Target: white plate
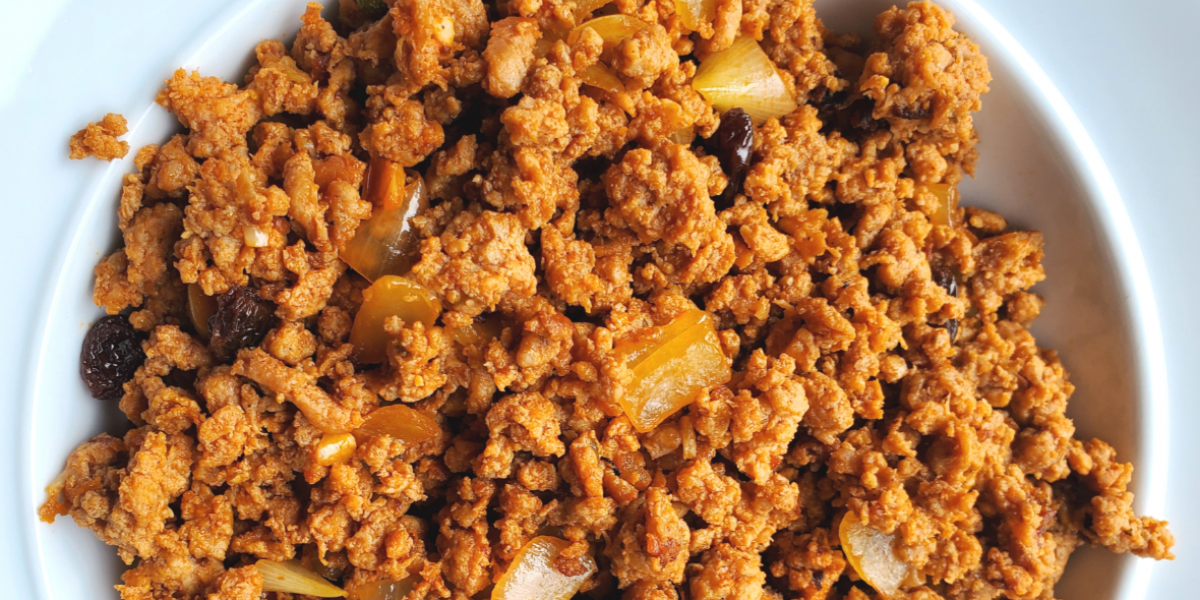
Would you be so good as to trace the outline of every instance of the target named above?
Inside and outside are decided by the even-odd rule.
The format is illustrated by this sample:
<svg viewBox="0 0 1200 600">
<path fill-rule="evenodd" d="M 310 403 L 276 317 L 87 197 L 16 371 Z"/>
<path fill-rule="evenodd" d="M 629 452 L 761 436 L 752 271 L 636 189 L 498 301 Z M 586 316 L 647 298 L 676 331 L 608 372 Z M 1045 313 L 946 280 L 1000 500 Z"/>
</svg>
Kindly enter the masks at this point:
<svg viewBox="0 0 1200 600">
<path fill-rule="evenodd" d="M 9 338 L 18 350 L 5 355 L 5 381 L 18 382 L 13 363 L 22 363 L 20 392 L 0 406 L 22 433 L 7 438 L 16 464 L 0 465 L 0 480 L 15 482 L 15 497 L 0 496 L 5 531 L 12 532 L 13 561 L 0 561 L 0 572 L 39 598 L 116 597 L 110 587 L 120 569 L 113 552 L 66 519 L 51 527 L 35 523 L 32 510 L 43 498 L 41 488 L 56 474 L 73 445 L 111 425 L 115 411 L 88 398 L 76 373 L 78 350 L 87 323 L 100 314 L 90 301 L 91 267 L 116 241 L 113 213 L 121 174 L 132 170 L 131 159 L 109 165 L 65 161 L 66 135 L 109 109 L 130 117 L 132 146 L 162 141 L 175 126 L 173 119 L 151 103 L 160 82 L 177 66 L 200 67 L 204 73 L 239 81 L 257 40 L 294 33 L 304 2 L 297 0 L 259 0 L 219 11 L 142 2 L 115 10 L 106 3 L 80 3 L 50 21 L 47 68 L 27 77 L 20 88 L 5 83 L 6 71 L 0 74 L 0 127 L 4 165 L 23 164 L 22 170 L 6 170 L 6 179 L 38 182 L 18 187 L 29 197 L 52 190 L 57 193 L 14 208 L 17 224 L 26 214 L 65 234 L 59 239 L 17 234 L 5 243 L 21 249 L 13 276 L 42 274 L 45 283 L 20 288 L 26 302 L 12 308 L 28 331 Z M 1048 281 L 1038 289 L 1050 302 L 1035 328 L 1040 343 L 1060 350 L 1078 388 L 1070 410 L 1081 435 L 1095 435 L 1110 441 L 1137 467 L 1138 510 L 1161 514 L 1166 488 L 1166 376 L 1156 312 L 1140 251 L 1116 187 L 1086 132 L 1048 79 L 996 22 L 971 2 L 948 2 L 965 30 L 984 48 L 996 79 L 977 120 L 983 140 L 978 179 L 964 188 L 967 202 L 997 209 L 1021 226 L 1041 229 L 1046 235 Z M 1066 598 L 1130 599 L 1144 596 L 1151 563 L 1084 549 L 1075 556 L 1057 595 Z M 870 17 L 889 4 L 872 0 L 821 0 L 819 13 L 835 30 L 869 29 Z M 23 161 L 14 139 L 38 150 Z M 43 103 L 29 101 L 28 88 L 47 94 Z M 51 2 L 39 16 L 51 15 L 64 4 Z M 14 105 L 33 112 L 18 122 Z M 121 18 L 140 17 L 133 27 Z"/>
</svg>

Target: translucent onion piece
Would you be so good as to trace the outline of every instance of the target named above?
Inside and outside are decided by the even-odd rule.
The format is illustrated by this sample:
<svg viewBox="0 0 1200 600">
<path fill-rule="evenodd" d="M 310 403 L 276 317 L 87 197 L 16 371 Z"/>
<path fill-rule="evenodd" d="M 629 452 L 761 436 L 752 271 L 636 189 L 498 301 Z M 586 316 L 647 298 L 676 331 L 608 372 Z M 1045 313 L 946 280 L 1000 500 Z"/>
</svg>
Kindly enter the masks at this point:
<svg viewBox="0 0 1200 600">
<path fill-rule="evenodd" d="M 931 194 L 935 197 L 937 204 L 936 210 L 930 218 L 931 222 L 935 225 L 952 226 L 952 220 L 953 186 L 948 183 L 936 183 L 919 186 L 926 192 Z"/>
<path fill-rule="evenodd" d="M 716 0 L 675 0 L 675 10 L 684 26 L 693 31 L 699 31 L 701 23 L 710 23 L 716 18 Z"/>
<path fill-rule="evenodd" d="M 248 246 L 254 248 L 261 248 L 269 245 L 270 239 L 268 232 L 261 227 L 253 224 L 243 226 L 243 233 L 244 243 Z"/>
<path fill-rule="evenodd" d="M 400 164 L 381 158 L 372 158 L 369 164 L 365 183 L 366 199 L 375 206 L 387 210 L 393 209 L 401 205 L 405 199 L 406 173 Z"/>
<path fill-rule="evenodd" d="M 610 3 L 613 0 L 575 0 L 575 5 L 573 12 L 577 20 L 586 17 L 596 10 Z"/>
<path fill-rule="evenodd" d="M 315 457 L 317 464 L 324 466 L 329 466 L 346 462 L 354 455 L 356 448 L 356 441 L 353 435 L 346 433 L 339 434 L 325 434 L 319 442 L 316 448 Z"/>
<path fill-rule="evenodd" d="M 620 402 L 635 428 L 643 432 L 649 431 L 669 416 L 693 401 L 697 395 L 707 388 L 727 382 L 730 377 L 730 370 L 717 335 L 713 318 L 706 312 L 696 309 L 690 309 L 665 326 L 653 328 L 619 344 L 613 349 L 624 354 L 633 377 Z"/>
<path fill-rule="evenodd" d="M 217 306 L 216 299 L 205 294 L 199 284 L 194 283 L 188 285 L 188 311 L 191 322 L 200 337 L 207 341 L 211 335 L 208 324 L 209 318 L 215 313 Z"/>
<path fill-rule="evenodd" d="M 377 166 L 378 159 L 373 159 L 368 175 L 366 196 L 374 205 L 372 217 L 359 225 L 354 237 L 339 254 L 351 268 L 372 282 L 386 275 L 404 275 L 419 259 L 419 240 L 410 223 L 410 219 L 428 206 L 428 191 L 423 179 L 414 172 L 407 178 L 397 164 L 383 161 L 387 165 Z M 387 177 L 380 173 L 390 173 Z"/>
<path fill-rule="evenodd" d="M 689 126 L 674 131 L 667 136 L 668 140 L 674 143 L 686 145 L 690 145 L 694 140 L 696 135 L 693 127 Z"/>
<path fill-rule="evenodd" d="M 388 435 L 397 440 L 414 445 L 430 439 L 440 431 L 438 424 L 429 416 L 408 406 L 401 404 L 394 404 L 378 408 L 368 414 L 363 424 L 352 433 L 361 443 L 381 435 Z"/>
<path fill-rule="evenodd" d="M 402 277 L 386 274 L 363 292 L 364 300 L 352 326 L 350 342 L 355 348 L 355 360 L 361 364 L 371 364 L 383 362 L 386 358 L 386 348 L 391 338 L 384 329 L 386 318 L 397 315 L 407 323 L 421 321 L 427 326 L 432 326 L 442 311 L 440 302 L 434 293 L 416 283 Z"/>
<path fill-rule="evenodd" d="M 621 14 L 613 14 L 592 19 L 578 26 L 571 31 L 567 39 L 569 45 L 574 45 L 583 29 L 590 28 L 596 31 L 603 40 L 603 51 L 600 59 L 605 62 L 610 61 L 612 52 L 621 41 L 631 38 L 638 31 L 648 26 L 646 22 L 632 16 Z"/>
<path fill-rule="evenodd" d="M 505 573 L 495 585 L 491 596 L 492 600 L 568 600 L 574 596 L 586 579 L 596 572 L 596 565 L 590 557 L 582 557 L 587 566 L 586 572 L 572 576 L 565 575 L 553 568 L 552 563 L 564 549 L 571 545 L 569 541 L 547 536 L 541 536 L 533 539 L 519 551 Z"/>
<path fill-rule="evenodd" d="M 843 518 L 839 530 L 839 535 L 844 553 L 852 566 L 861 578 L 886 598 L 894 595 L 905 580 L 914 575 L 913 569 L 896 555 L 893 546 L 894 534 L 883 534 L 859 522 L 853 513 L 847 513 Z"/>
<path fill-rule="evenodd" d="M 597 63 L 587 67 L 579 72 L 579 77 L 582 82 L 586 84 L 616 94 L 627 90 L 615 71 L 611 68 L 601 63 Z"/>
<path fill-rule="evenodd" d="M 256 566 L 263 580 L 262 591 L 267 592 L 282 592 L 326 598 L 346 596 L 346 592 L 330 583 L 312 571 L 304 567 L 296 560 L 283 562 L 263 559 L 257 562 Z"/>
<path fill-rule="evenodd" d="M 417 576 L 411 576 L 399 581 L 384 580 L 368 583 L 353 587 L 350 592 L 350 600 L 403 600 L 414 588 L 418 580 Z"/>
<path fill-rule="evenodd" d="M 500 319 L 493 314 L 481 319 L 477 319 L 467 326 L 454 329 L 452 333 L 454 340 L 464 347 L 472 347 L 481 348 L 493 339 L 499 337 L 503 328 Z"/>
<path fill-rule="evenodd" d="M 761 124 L 770 118 L 778 118 L 793 112 L 797 107 L 796 102 L 770 59 L 752 37 L 739 37 L 728 49 L 712 54 L 701 62 L 693 81 L 693 87 L 705 97 L 714 107 L 723 112 L 738 107 L 748 113 L 756 125 Z"/>
</svg>

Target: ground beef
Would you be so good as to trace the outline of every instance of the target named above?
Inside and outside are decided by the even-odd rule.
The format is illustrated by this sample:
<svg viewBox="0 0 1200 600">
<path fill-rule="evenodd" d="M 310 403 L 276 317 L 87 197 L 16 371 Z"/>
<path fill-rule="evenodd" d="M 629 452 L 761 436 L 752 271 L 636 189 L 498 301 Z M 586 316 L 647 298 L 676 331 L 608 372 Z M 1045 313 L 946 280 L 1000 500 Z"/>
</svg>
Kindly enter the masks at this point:
<svg viewBox="0 0 1200 600">
<path fill-rule="evenodd" d="M 91 156 L 104 161 L 111 161 L 118 158 L 122 158 L 128 153 L 129 147 L 128 142 L 120 141 L 116 138 L 128 133 L 127 120 L 120 114 L 108 113 L 100 122 L 90 123 L 83 129 L 70 137 L 69 144 L 70 149 L 69 158 L 74 159 L 81 159 Z"/>
<path fill-rule="evenodd" d="M 116 203 L 120 246 L 96 265 L 93 299 L 141 344 L 117 404 L 129 422 L 122 437 L 100 434 L 72 452 L 38 514 L 46 521 L 65 514 L 109 544 L 129 567 L 117 588 L 124 600 L 288 598 L 253 566 L 259 560 L 296 560 L 361 600 L 392 582 L 413 586 L 407 600 L 472 598 L 494 587 L 536 536 L 555 536 L 563 545 L 546 574 L 583 577 L 576 597 L 675 600 L 872 598 L 870 568 L 850 559 L 844 525 L 891 537 L 891 558 L 910 574 L 891 599 L 1051 598 L 1069 556 L 1083 542 L 1152 558 L 1169 558 L 1174 540 L 1163 521 L 1133 513 L 1132 471 L 1103 440 L 1079 440 L 1065 410 L 1073 390 L 1063 357 L 1039 346 L 1028 329 L 1048 301 L 1030 288 L 1046 277 L 1041 233 L 1014 230 L 1001 214 L 959 205 L 957 184 L 973 171 L 978 138 L 971 121 L 990 80 L 986 60 L 942 8 L 920 1 L 882 13 L 870 44 L 825 29 L 809 0 L 719 0 L 698 20 L 675 13 L 689 3 L 581 2 L 553 0 L 342 0 L 332 23 L 310 2 L 294 41 L 263 40 L 242 84 L 178 70 L 157 97 L 186 130 L 138 152 Z M 691 86 L 699 65 L 741 35 L 757 39 L 799 107 L 758 124 L 727 119 Z M 125 156 L 125 119 L 112 114 L 71 137 L 71 158 Z M 379 298 L 397 280 L 355 272 L 401 237 L 406 295 Z M 652 426 L 632 416 L 678 389 L 693 390 Z M 706 138 L 744 127 L 737 165 Z M 602 14 L 631 28 L 620 40 L 579 24 Z M 670 373 L 648 399 L 635 397 L 639 377 Z M 399 208 L 409 211 L 399 232 L 382 223 Z M 254 315 L 238 315 L 232 298 L 254 299 Z M 367 338 L 378 345 L 377 361 L 363 358 Z"/>
</svg>

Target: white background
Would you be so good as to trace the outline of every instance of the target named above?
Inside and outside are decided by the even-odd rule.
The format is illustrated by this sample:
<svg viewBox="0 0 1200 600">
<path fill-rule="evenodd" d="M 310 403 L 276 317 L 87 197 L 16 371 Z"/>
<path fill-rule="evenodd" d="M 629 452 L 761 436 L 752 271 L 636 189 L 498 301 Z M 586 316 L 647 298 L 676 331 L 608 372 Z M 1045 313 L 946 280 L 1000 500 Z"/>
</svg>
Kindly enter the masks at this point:
<svg viewBox="0 0 1200 600">
<path fill-rule="evenodd" d="M 1007 28 L 1055 82 L 1095 141 L 1124 198 L 1146 259 L 1162 323 L 1171 397 L 1170 470 L 1166 515 L 1178 540 L 1176 562 L 1156 565 L 1148 598 L 1193 598 L 1200 568 L 1200 518 L 1190 513 L 1200 496 L 1200 479 L 1195 462 L 1200 453 L 1200 311 L 1200 228 L 1200 57 L 1195 44 L 1200 2 L 1153 0 L 977 0 Z M 66 138 L 89 121 L 130 106 L 141 106 L 158 90 L 159 82 L 146 80 L 145 73 L 169 73 L 177 56 L 146 50 L 179 47 L 228 2 L 161 0 L 0 0 L 0 195 L 5 209 L 0 214 L 0 290 L 0 535 L 0 580 L 9 584 L 9 595 L 26 596 L 29 564 L 12 542 L 16 521 L 34 516 L 15 513 L 17 431 L 24 408 L 21 393 L 31 327 L 67 215 L 82 199 L 86 182 L 107 165 L 90 160 L 52 171 L 63 174 L 51 180 L 29 174 L 66 160 Z"/>
</svg>

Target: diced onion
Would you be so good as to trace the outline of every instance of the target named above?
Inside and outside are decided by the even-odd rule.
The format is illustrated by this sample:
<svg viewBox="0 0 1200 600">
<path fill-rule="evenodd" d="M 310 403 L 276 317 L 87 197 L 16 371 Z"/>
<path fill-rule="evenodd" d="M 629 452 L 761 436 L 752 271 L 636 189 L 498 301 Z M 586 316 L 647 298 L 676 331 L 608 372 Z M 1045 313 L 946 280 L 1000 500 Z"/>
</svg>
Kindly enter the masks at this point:
<svg viewBox="0 0 1200 600">
<path fill-rule="evenodd" d="M 689 126 L 675 130 L 667 136 L 669 140 L 674 143 L 686 145 L 690 145 L 694 140 L 696 135 L 693 127 Z"/>
<path fill-rule="evenodd" d="M 932 184 L 925 184 L 919 187 L 935 198 L 937 203 L 933 215 L 931 215 L 930 220 L 934 225 L 952 226 L 953 185 L 947 183 L 936 183 Z"/>
<path fill-rule="evenodd" d="M 625 355 L 627 367 L 632 371 L 632 380 L 618 401 L 638 431 L 648 432 L 671 415 L 690 403 L 707 388 L 727 382 L 730 377 L 730 370 L 718 338 L 713 319 L 708 313 L 697 309 L 690 309 L 665 326 L 654 328 L 632 339 L 621 342 L 614 350 Z"/>
<path fill-rule="evenodd" d="M 578 26 L 571 31 L 567 39 L 569 45 L 574 45 L 579 36 L 585 28 L 590 28 L 597 32 L 603 40 L 603 51 L 600 59 L 606 62 L 610 61 L 612 52 L 621 41 L 631 38 L 640 30 L 648 26 L 646 22 L 632 16 L 621 14 L 612 14 L 592 19 Z"/>
<path fill-rule="evenodd" d="M 269 245 L 270 238 L 268 232 L 256 225 L 250 224 L 243 226 L 243 237 L 246 245 L 253 248 L 261 248 Z"/>
<path fill-rule="evenodd" d="M 596 10 L 612 2 L 612 0 L 575 0 L 575 5 L 573 12 L 577 20 L 586 17 Z"/>
<path fill-rule="evenodd" d="M 579 72 L 580 79 L 586 84 L 613 93 L 626 92 L 625 86 L 616 72 L 610 65 L 614 49 L 624 40 L 631 38 L 638 31 L 648 26 L 646 22 L 632 16 L 621 14 L 612 14 L 592 19 L 574 28 L 567 37 L 568 44 L 575 44 L 584 29 L 593 29 L 603 39 L 603 47 L 599 62 L 585 68 Z"/>
<path fill-rule="evenodd" d="M 385 210 L 390 210 L 400 206 L 404 203 L 407 175 L 401 164 L 381 158 L 372 158 L 368 166 L 365 183 L 366 199 L 376 207 Z"/>
<path fill-rule="evenodd" d="M 408 279 L 392 275 L 387 275 L 376 280 L 374 284 L 363 292 L 364 300 L 355 318 L 351 331 L 350 342 L 355 348 L 355 360 L 361 364 L 372 364 L 386 361 L 386 348 L 392 337 L 384 330 L 385 321 L 392 316 L 399 316 L 406 324 L 421 321 L 427 326 L 432 326 L 441 313 L 441 303 L 433 292 Z"/>
<path fill-rule="evenodd" d="M 354 453 L 356 449 L 356 441 L 353 435 L 348 433 L 339 434 L 325 434 L 318 443 L 315 453 L 316 462 L 323 466 L 329 466 L 346 462 Z"/>
<path fill-rule="evenodd" d="M 199 283 L 188 284 L 188 309 L 189 317 L 198 335 L 204 340 L 208 340 L 211 334 L 208 325 L 209 318 L 216 312 L 217 306 L 216 299 L 205 294 Z"/>
<path fill-rule="evenodd" d="M 374 281 L 386 275 L 404 275 L 419 260 L 419 240 L 410 222 L 411 218 L 429 206 L 428 189 L 422 177 L 414 172 L 406 177 L 401 170 L 397 176 L 398 165 L 392 162 L 380 167 L 376 158 L 369 169 L 366 196 L 375 206 L 371 219 L 361 222 L 352 239 L 339 255 L 351 268 L 370 281 Z M 379 173 L 389 173 L 386 177 Z"/>
<path fill-rule="evenodd" d="M 893 545 L 895 534 L 885 534 L 859 522 L 853 513 L 848 512 L 843 518 L 839 530 L 839 536 L 844 553 L 851 565 L 861 578 L 886 598 L 895 595 L 902 583 L 914 575 L 913 568 L 896 555 Z"/>
<path fill-rule="evenodd" d="M 363 443 L 373 437 L 386 435 L 412 445 L 418 444 L 435 436 L 440 430 L 439 425 L 430 417 L 423 413 L 403 404 L 394 404 L 378 408 L 368 414 L 363 424 L 352 433 Z"/>
<path fill-rule="evenodd" d="M 571 544 L 565 540 L 548 536 L 541 536 L 533 539 L 519 551 L 503 576 L 496 583 L 491 596 L 492 600 L 568 600 L 574 596 L 587 578 L 596 572 L 596 565 L 590 556 L 581 557 L 587 568 L 582 574 L 568 576 L 555 569 L 552 562 Z"/>
<path fill-rule="evenodd" d="M 693 31 L 699 31 L 702 23 L 710 23 L 716 18 L 716 0 L 675 0 L 675 10 L 684 26 Z"/>
<path fill-rule="evenodd" d="M 452 330 L 452 335 L 455 341 L 465 347 L 483 348 L 493 339 L 499 337 L 502 331 L 502 325 L 499 319 L 493 315 L 489 316 L 481 320 L 476 320 L 464 327 L 459 327 Z"/>
<path fill-rule="evenodd" d="M 341 597 L 347 595 L 345 591 L 329 582 L 312 571 L 304 567 L 296 560 L 283 562 L 263 559 L 256 562 L 256 567 L 262 577 L 263 582 L 262 591 L 267 592 L 282 592 L 326 598 Z"/>
<path fill-rule="evenodd" d="M 693 81 L 693 87 L 707 99 L 714 107 L 723 112 L 740 107 L 750 116 L 755 124 L 761 124 L 771 118 L 778 118 L 795 111 L 798 105 L 771 60 L 752 37 L 738 37 L 728 49 L 714 53 L 701 62 Z"/>
<path fill-rule="evenodd" d="M 627 90 L 615 71 L 610 67 L 601 63 L 596 63 L 585 68 L 579 72 L 579 77 L 582 82 L 586 84 L 616 94 Z"/>
<path fill-rule="evenodd" d="M 411 576 L 398 581 L 387 579 L 363 584 L 352 587 L 350 591 L 350 600 L 403 600 L 414 588 L 418 580 L 417 576 Z"/>
</svg>

